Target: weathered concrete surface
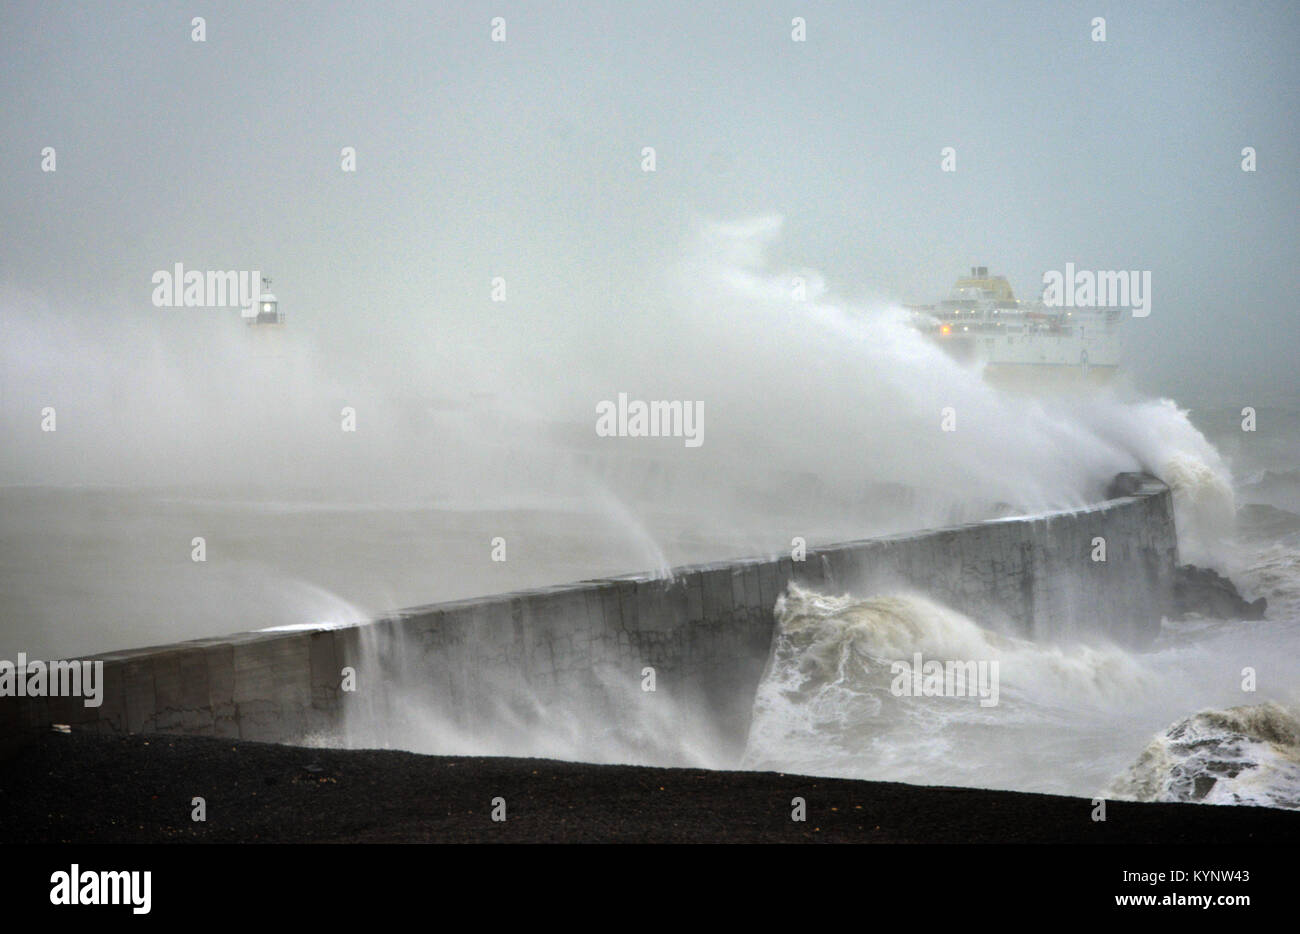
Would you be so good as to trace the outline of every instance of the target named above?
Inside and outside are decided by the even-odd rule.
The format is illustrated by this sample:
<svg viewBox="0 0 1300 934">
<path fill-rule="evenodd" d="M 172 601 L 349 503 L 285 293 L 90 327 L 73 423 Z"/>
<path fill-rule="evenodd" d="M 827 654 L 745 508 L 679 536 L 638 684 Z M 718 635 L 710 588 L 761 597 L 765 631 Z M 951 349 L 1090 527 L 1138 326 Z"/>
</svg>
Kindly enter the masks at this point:
<svg viewBox="0 0 1300 934">
<path fill-rule="evenodd" d="M 575 709 L 633 731 L 646 708 L 642 680 L 653 667 L 657 697 L 671 699 L 671 715 L 694 728 L 706 723 L 723 744 L 742 744 L 774 629 L 774 603 L 790 582 L 865 595 L 891 588 L 911 588 L 994 627 L 1040 639 L 1078 638 L 1089 626 L 1120 642 L 1139 643 L 1156 632 L 1178 558 L 1171 497 L 1159 480 L 1122 474 L 1111 489 L 1119 497 L 1079 511 L 993 521 L 810 549 L 804 561 L 772 557 L 679 568 L 669 580 L 632 575 L 409 609 L 387 619 L 335 630 L 249 633 L 104 655 L 104 705 L 87 709 L 80 698 L 0 698 L 0 735 L 12 741 L 67 723 L 75 730 L 201 734 L 283 742 L 339 737 L 354 745 L 385 745 L 385 738 L 366 731 L 400 727 L 416 711 L 437 716 L 469 736 L 507 723 L 521 732 Z M 357 670 L 357 691 L 341 690 L 344 668 Z M 1099 537 L 1105 539 L 1106 561 L 1093 560 Z"/>
</svg>

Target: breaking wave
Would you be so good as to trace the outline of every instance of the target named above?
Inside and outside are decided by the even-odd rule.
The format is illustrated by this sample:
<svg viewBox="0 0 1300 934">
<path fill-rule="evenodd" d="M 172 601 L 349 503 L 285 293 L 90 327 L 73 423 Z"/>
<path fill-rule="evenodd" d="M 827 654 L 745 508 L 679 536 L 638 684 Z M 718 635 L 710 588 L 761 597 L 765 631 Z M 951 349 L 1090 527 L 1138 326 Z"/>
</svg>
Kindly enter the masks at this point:
<svg viewBox="0 0 1300 934">
<path fill-rule="evenodd" d="M 1214 563 L 1224 555 L 1235 534 L 1236 512 L 1232 479 L 1226 467 L 1217 461 L 1217 454 L 1213 461 L 1181 452 L 1167 458 L 1160 475 L 1172 492 L 1179 535 L 1179 547 L 1184 559 L 1193 563 Z"/>
<path fill-rule="evenodd" d="M 1142 800 L 1189 800 L 1294 807 L 1300 791 L 1299 725 L 1293 712 L 1300 704 L 1300 663 L 1289 650 L 1300 630 L 1297 620 L 1166 622 L 1160 637 L 1146 650 L 1134 651 L 1112 644 L 1043 644 L 995 632 L 968 616 L 916 594 L 830 595 L 792 585 L 776 604 L 777 631 L 767 669 L 758 687 L 743 763 L 746 767 L 851 778 L 1005 789 L 1093 797 L 1099 793 Z M 962 696 L 915 696 L 897 683 L 892 663 L 913 661 L 917 652 L 928 661 L 996 663 L 996 704 L 986 705 L 973 690 Z M 1241 671 L 1247 666 L 1257 669 L 1261 706 L 1231 707 L 1241 695 Z M 1152 742 L 1152 732 L 1174 720 L 1178 723 Z M 1149 745 L 1137 766 L 1134 755 Z M 1210 710 L 1182 720 L 1194 709 Z"/>
<path fill-rule="evenodd" d="M 1113 645 L 1050 645 L 998 634 L 958 612 L 918 595 L 905 593 L 869 597 L 830 596 L 793 585 L 775 606 L 778 628 L 769 665 L 757 693 L 744 762 L 750 767 L 882 780 L 1062 791 L 1051 776 L 1035 777 L 1031 762 L 1042 752 L 1033 748 L 1044 729 L 1083 710 L 1115 713 L 1161 687 L 1158 678 L 1132 653 Z M 893 663 L 912 661 L 917 652 L 926 660 L 986 663 L 991 674 L 996 663 L 996 706 L 982 704 L 979 696 L 937 697 L 897 696 Z"/>
</svg>

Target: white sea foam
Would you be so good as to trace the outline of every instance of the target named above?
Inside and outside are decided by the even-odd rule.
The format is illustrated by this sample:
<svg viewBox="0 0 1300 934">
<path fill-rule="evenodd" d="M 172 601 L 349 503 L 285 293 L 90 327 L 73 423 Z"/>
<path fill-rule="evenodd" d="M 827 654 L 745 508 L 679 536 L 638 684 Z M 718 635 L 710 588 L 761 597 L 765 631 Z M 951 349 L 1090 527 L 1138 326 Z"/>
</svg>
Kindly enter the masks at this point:
<svg viewBox="0 0 1300 934">
<path fill-rule="evenodd" d="M 1294 703 L 1300 683 L 1300 664 L 1288 650 L 1300 636 L 1300 626 L 1293 621 L 1243 622 L 1208 620 L 1168 625 L 1153 647 L 1139 652 L 1108 644 L 1046 645 L 994 633 L 965 616 L 916 594 L 896 593 L 867 597 L 833 596 L 792 586 L 776 607 L 779 627 L 768 671 L 759 687 L 744 762 L 749 767 L 922 784 L 963 785 L 1094 796 L 1129 766 L 1155 730 L 1207 703 L 1228 706 L 1242 696 L 1241 672 L 1253 666 L 1263 687 L 1255 697 L 1264 703 Z M 997 661 L 1001 684 L 998 706 L 984 707 L 973 697 L 899 697 L 891 688 L 891 662 L 911 659 L 914 652 L 935 660 Z M 1203 799 L 1210 802 L 1267 798 L 1282 807 L 1295 794 L 1285 750 L 1251 775 L 1238 776 L 1235 800 L 1226 785 Z M 1241 743 L 1238 758 L 1276 752 Z"/>
<path fill-rule="evenodd" d="M 1112 797 L 1130 800 L 1266 806 L 1300 810 L 1300 722 L 1293 711 L 1272 703 L 1217 710 L 1205 710 L 1177 722 L 1152 740 L 1135 763 L 1109 785 L 1105 792 Z"/>
</svg>

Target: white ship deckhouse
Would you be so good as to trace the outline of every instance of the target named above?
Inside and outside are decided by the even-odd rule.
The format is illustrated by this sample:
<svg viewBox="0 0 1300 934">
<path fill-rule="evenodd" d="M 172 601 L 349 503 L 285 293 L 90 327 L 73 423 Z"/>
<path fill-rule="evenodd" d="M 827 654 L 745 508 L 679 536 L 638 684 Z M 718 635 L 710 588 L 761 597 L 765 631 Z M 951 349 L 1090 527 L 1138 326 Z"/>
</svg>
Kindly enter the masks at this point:
<svg viewBox="0 0 1300 934">
<path fill-rule="evenodd" d="M 1124 308 L 1064 308 L 1017 300 L 1006 277 L 989 275 L 987 267 L 972 267 L 969 276 L 958 279 L 948 297 L 937 304 L 909 306 L 915 325 L 955 358 L 982 365 L 985 377 L 993 382 L 1028 386 L 1103 383 L 1112 379 L 1118 370 L 1120 351 L 1119 329 Z"/>
</svg>

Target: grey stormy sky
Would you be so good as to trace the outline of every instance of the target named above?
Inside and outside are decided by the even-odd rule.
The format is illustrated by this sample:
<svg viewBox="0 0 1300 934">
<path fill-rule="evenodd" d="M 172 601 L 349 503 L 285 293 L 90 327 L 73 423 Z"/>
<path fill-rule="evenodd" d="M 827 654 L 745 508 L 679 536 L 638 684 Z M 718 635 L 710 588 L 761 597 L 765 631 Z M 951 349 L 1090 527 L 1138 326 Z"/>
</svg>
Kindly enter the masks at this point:
<svg viewBox="0 0 1300 934">
<path fill-rule="evenodd" d="M 1245 402 L 1294 395 L 1300 258 L 1297 111 L 1300 10 L 1294 3 L 697 2 L 615 3 L 206 3 L 6 3 L 0 14 L 2 284 L 51 316 L 147 317 L 154 269 L 264 268 L 301 326 L 357 355 L 358 367 L 401 366 L 404 355 L 441 353 L 460 381 L 472 381 L 500 347 L 520 342 L 582 365 L 587 321 L 614 316 L 654 316 L 638 289 L 672 261 L 698 218 L 785 217 L 779 260 L 820 269 L 841 295 L 932 301 L 968 266 L 980 262 L 1008 274 L 1020 293 L 1036 293 L 1041 271 L 1073 262 L 1082 268 L 1151 270 L 1153 314 L 1128 328 L 1130 369 L 1144 389 Z M 510 280 L 512 317 L 493 316 L 486 283 L 495 274 Z M 358 172 L 340 171 L 341 147 L 357 148 Z M 640 171 L 641 147 L 656 147 L 658 172 Z M 956 147 L 957 172 L 940 172 L 942 147 Z M 57 149 L 57 173 L 39 171 L 44 146 Z M 506 18 L 507 42 L 490 42 L 492 17 Z M 206 42 L 191 42 L 191 17 L 206 18 Z M 1240 170 L 1244 146 L 1258 151 L 1258 172 Z M 806 19 L 807 42 L 791 41 L 791 18 Z M 1092 17 L 1106 17 L 1106 42 L 1091 41 Z"/>
</svg>

